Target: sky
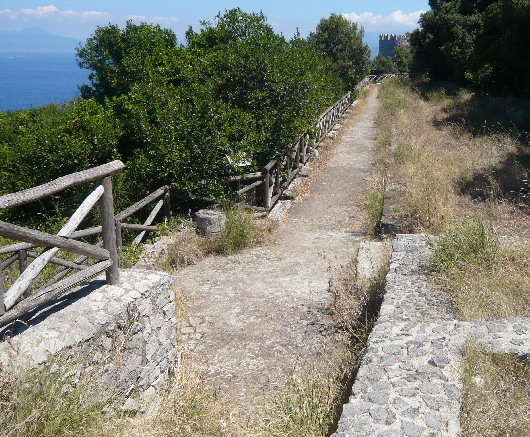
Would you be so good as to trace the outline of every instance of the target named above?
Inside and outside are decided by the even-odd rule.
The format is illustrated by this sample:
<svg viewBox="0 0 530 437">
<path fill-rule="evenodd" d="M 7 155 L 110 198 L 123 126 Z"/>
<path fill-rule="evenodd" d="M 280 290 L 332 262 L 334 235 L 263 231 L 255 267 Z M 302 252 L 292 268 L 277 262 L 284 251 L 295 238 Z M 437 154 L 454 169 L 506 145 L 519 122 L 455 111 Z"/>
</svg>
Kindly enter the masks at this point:
<svg viewBox="0 0 530 437">
<path fill-rule="evenodd" d="M 0 30 L 20 30 L 31 27 L 36 27 L 57 35 L 80 39 L 85 39 L 93 33 L 96 27 L 110 23 L 122 25 L 129 19 L 138 22 L 158 23 L 163 27 L 169 27 L 175 32 L 180 42 L 184 42 L 184 34 L 189 26 L 199 30 L 201 20 L 212 20 L 218 12 L 237 7 L 247 12 L 263 12 L 274 29 L 288 38 L 294 35 L 297 27 L 304 38 L 314 30 L 320 19 L 327 17 L 332 13 L 339 13 L 363 26 L 366 32 L 393 33 L 402 33 L 415 29 L 420 13 L 428 9 L 428 0 L 402 0 L 398 2 L 391 0 L 376 0 L 371 2 L 351 0 L 271 0 L 264 1 L 250 0 L 196 0 L 192 1 L 170 0 L 69 0 L 32 1 L 28 0 L 0 0 Z"/>
</svg>

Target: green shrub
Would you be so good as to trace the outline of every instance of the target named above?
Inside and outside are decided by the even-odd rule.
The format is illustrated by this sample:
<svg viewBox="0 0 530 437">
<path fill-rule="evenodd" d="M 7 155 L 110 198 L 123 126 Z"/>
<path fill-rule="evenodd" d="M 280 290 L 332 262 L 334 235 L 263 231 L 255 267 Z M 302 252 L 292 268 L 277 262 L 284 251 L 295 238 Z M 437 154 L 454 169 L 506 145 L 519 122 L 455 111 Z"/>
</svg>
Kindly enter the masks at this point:
<svg viewBox="0 0 530 437">
<path fill-rule="evenodd" d="M 235 207 L 227 207 L 225 210 L 226 217 L 225 228 L 221 233 L 219 237 L 219 245 L 222 252 L 226 254 L 230 254 L 251 245 L 254 239 L 254 230 L 251 215 L 246 211 L 241 208 Z"/>
<path fill-rule="evenodd" d="M 462 222 L 447 230 L 438 237 L 434 245 L 432 256 L 430 260 L 430 265 L 433 270 L 440 273 L 446 272 L 456 269 L 463 269 L 471 263 L 481 262 L 482 263 L 488 263 L 494 260 L 498 249 L 498 244 L 492 236 L 490 231 L 484 223 L 478 219 L 474 219 Z"/>
</svg>

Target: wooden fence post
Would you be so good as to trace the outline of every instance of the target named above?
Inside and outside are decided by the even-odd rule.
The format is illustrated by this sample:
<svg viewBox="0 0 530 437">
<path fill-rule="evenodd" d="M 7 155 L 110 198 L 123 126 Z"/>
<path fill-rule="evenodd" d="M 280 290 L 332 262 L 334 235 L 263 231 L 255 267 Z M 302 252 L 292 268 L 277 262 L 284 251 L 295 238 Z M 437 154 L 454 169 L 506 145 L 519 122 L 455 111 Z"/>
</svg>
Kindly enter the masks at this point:
<svg viewBox="0 0 530 437">
<path fill-rule="evenodd" d="M 4 277 L 3 270 L 4 269 L 0 268 L 0 316 L 4 315 L 5 311 L 4 296 L 4 291 L 5 287 L 4 282 Z"/>
<path fill-rule="evenodd" d="M 263 203 L 264 209 L 265 207 L 267 211 L 270 209 L 270 194 L 269 175 L 269 171 L 268 169 L 264 169 L 262 173 L 263 182 L 262 186 L 263 186 Z"/>
<path fill-rule="evenodd" d="M 19 271 L 21 275 L 26 269 L 27 267 L 27 250 L 19 250 L 18 253 Z M 29 288 L 23 293 L 23 297 L 25 298 L 31 295 L 31 288 Z"/>
<path fill-rule="evenodd" d="M 163 201 L 164 199 L 164 201 L 162 209 L 162 215 L 163 215 L 165 219 L 170 220 L 172 216 L 171 207 L 170 191 L 168 188 L 164 195 Z"/>
<path fill-rule="evenodd" d="M 104 188 L 104 192 L 99 201 L 100 203 L 101 223 L 102 227 L 103 247 L 109 251 L 112 264 L 106 271 L 106 279 L 107 283 L 112 285 L 117 283 L 119 279 L 119 275 L 118 260 L 116 242 L 116 229 L 113 200 L 111 175 L 102 179 L 101 184 Z"/>
<path fill-rule="evenodd" d="M 122 239 L 122 223 L 118 220 L 115 221 L 116 231 L 116 245 L 117 253 L 121 253 L 122 251 L 122 244 L 123 246 Z"/>
<path fill-rule="evenodd" d="M 26 269 L 27 267 L 27 251 L 25 250 L 19 250 L 18 253 L 19 270 L 21 275 Z"/>
</svg>

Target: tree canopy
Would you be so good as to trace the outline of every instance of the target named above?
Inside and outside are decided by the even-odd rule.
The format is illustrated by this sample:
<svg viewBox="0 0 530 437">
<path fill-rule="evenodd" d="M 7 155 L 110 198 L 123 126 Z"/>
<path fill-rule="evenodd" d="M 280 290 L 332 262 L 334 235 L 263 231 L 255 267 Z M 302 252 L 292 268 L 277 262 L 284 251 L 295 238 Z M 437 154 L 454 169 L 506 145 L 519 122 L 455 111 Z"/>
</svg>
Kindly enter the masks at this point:
<svg viewBox="0 0 530 437">
<path fill-rule="evenodd" d="M 481 89 L 507 94 L 530 96 L 530 63 L 528 54 L 530 50 L 530 41 L 527 37 L 527 33 L 530 28 L 530 0 L 429 0 L 430 10 L 423 14 L 419 20 L 420 28 L 411 34 L 411 43 L 414 55 L 413 60 L 413 69 L 417 72 L 425 72 L 435 78 L 470 82 Z"/>
<path fill-rule="evenodd" d="M 307 40 L 310 45 L 322 49 L 331 60 L 333 64 L 333 68 L 336 73 L 343 81 L 349 89 L 353 89 L 358 82 L 368 73 L 370 65 L 370 50 L 367 44 L 363 43 L 364 28 L 358 28 L 357 24 L 350 21 L 340 15 L 332 13 L 330 17 L 321 19 L 316 28 L 315 32 L 311 32 Z"/>
</svg>

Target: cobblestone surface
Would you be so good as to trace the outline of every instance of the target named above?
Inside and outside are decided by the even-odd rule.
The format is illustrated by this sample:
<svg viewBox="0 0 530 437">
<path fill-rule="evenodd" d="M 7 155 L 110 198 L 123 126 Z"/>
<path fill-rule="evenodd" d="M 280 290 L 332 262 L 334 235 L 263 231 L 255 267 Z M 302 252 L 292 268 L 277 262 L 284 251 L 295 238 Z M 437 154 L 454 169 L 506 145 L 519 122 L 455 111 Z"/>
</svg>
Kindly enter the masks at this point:
<svg viewBox="0 0 530 437">
<path fill-rule="evenodd" d="M 512 318 L 499 320 L 487 319 L 462 322 L 457 320 L 450 302 L 430 287 L 424 272 L 424 264 L 429 252 L 429 237 L 425 235 L 398 235 L 394 242 L 390 270 L 387 277 L 386 291 L 379 318 L 369 338 L 366 354 L 361 364 L 349 401 L 345 406 L 335 436 L 454 436 L 460 433 L 459 414 L 462 391 L 459 372 L 462 345 L 466 338 L 471 337 L 497 351 L 521 354 L 530 354 L 530 319 Z"/>
</svg>

